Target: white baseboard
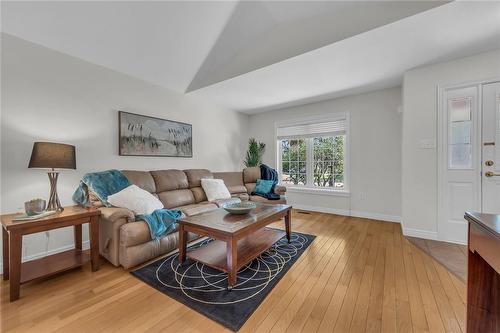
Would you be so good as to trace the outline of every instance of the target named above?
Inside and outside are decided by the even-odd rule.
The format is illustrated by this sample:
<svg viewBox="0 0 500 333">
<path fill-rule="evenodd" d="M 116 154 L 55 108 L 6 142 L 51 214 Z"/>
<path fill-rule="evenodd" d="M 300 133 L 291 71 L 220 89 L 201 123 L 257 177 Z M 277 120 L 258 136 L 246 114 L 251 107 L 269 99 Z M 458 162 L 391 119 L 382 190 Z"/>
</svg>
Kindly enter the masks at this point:
<svg viewBox="0 0 500 333">
<path fill-rule="evenodd" d="M 433 240 L 450 243 L 463 245 L 467 245 L 467 240 L 460 239 L 442 238 L 438 236 L 440 235 L 436 232 L 429 231 L 411 228 L 406 228 L 402 225 L 402 231 L 404 236 L 416 237 L 419 238 Z"/>
<path fill-rule="evenodd" d="M 339 215 L 366 218 L 383 221 L 393 222 L 400 223 L 402 218 L 399 216 L 395 216 L 376 213 L 349 210 L 326 207 L 315 206 L 305 205 L 295 205 L 294 203 L 293 208 L 301 210 L 313 211 L 317 212 L 335 214 Z"/>
<path fill-rule="evenodd" d="M 402 229 L 403 235 L 406 236 L 421 238 L 433 240 L 439 240 L 437 232 L 435 232 L 405 227 L 403 225 Z"/>
<path fill-rule="evenodd" d="M 357 211 L 353 211 L 351 210 L 350 216 L 365 218 L 378 220 L 390 222 L 401 223 L 401 218 L 400 216 L 388 215 L 384 214 L 367 212 Z"/>
<path fill-rule="evenodd" d="M 30 261 L 34 260 L 50 255 L 62 252 L 73 249 L 74 245 L 73 244 L 65 246 L 49 250 L 46 252 L 40 252 L 38 253 L 25 256 L 22 258 L 22 262 Z M 90 248 L 90 244 L 89 241 L 85 241 L 83 242 L 82 243 L 82 250 L 86 250 Z M 0 263 L 0 274 L 3 274 L 3 263 L 4 262 Z"/>
<path fill-rule="evenodd" d="M 438 240 L 450 243 L 464 245 L 468 245 L 467 240 L 459 239 L 447 238 L 449 239 L 439 239 L 439 237 L 438 236 Z"/>
<path fill-rule="evenodd" d="M 294 204 L 292 205 L 294 209 L 310 211 L 325 213 L 335 214 L 337 215 L 350 216 L 350 214 L 349 210 L 325 207 L 316 206 L 304 205 L 298 205 Z"/>
</svg>

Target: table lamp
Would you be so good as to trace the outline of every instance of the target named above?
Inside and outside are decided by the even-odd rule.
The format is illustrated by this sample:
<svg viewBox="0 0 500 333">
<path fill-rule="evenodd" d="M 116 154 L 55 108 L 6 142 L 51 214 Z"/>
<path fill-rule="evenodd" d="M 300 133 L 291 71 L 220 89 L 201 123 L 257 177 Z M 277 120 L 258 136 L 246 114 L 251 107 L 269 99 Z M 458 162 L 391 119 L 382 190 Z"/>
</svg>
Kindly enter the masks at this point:
<svg viewBox="0 0 500 333">
<path fill-rule="evenodd" d="M 71 145 L 58 143 L 46 142 L 35 142 L 33 148 L 28 168 L 42 168 L 49 169 L 48 174 L 50 185 L 51 186 L 49 199 L 47 209 L 49 211 L 63 211 L 63 208 L 60 203 L 57 192 L 57 181 L 59 172 L 54 169 L 76 169 L 76 160 L 75 147 Z"/>
</svg>

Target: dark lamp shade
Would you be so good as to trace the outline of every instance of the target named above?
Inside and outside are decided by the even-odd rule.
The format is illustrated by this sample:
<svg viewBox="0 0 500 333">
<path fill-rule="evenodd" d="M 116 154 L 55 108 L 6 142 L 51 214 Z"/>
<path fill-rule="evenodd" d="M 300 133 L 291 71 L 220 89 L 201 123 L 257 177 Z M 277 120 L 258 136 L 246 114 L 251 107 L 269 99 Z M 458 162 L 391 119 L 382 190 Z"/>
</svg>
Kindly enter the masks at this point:
<svg viewBox="0 0 500 333">
<path fill-rule="evenodd" d="M 34 142 L 33 148 L 28 168 L 43 168 L 72 169 L 76 169 L 76 162 L 75 147 L 71 145 L 65 144 L 46 142 Z"/>
</svg>

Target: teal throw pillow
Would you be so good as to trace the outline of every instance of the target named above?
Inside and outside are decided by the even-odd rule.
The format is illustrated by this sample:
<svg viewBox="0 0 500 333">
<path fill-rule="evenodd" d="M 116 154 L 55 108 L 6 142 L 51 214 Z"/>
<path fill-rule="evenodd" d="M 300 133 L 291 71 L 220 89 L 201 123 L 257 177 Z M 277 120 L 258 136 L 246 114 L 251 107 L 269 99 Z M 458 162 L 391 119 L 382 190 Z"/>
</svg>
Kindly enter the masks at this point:
<svg viewBox="0 0 500 333">
<path fill-rule="evenodd" d="M 256 183 L 255 192 L 261 194 L 266 194 L 270 193 L 274 182 L 273 180 L 267 180 L 257 179 Z"/>
</svg>

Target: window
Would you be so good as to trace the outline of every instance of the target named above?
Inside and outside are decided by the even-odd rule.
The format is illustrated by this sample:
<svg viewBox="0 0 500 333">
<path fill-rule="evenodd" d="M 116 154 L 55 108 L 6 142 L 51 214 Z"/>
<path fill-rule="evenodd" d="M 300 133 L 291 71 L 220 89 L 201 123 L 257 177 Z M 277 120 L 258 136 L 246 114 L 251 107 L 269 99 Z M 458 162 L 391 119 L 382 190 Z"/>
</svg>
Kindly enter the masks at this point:
<svg viewBox="0 0 500 333">
<path fill-rule="evenodd" d="M 307 185 L 306 169 L 307 171 L 306 143 L 305 139 L 285 140 L 281 140 L 282 152 L 282 165 L 281 169 L 282 179 L 282 183 L 284 184 Z"/>
<path fill-rule="evenodd" d="M 312 141 L 313 155 L 313 182 L 314 186 L 340 188 L 344 188 L 344 149 L 345 135 L 337 135 L 339 136 L 316 137 L 311 139 Z"/>
<path fill-rule="evenodd" d="M 281 184 L 299 187 L 336 190 L 347 190 L 346 178 L 347 122 L 345 115 L 333 120 L 295 122 L 291 124 L 277 126 L 277 139 L 279 151 L 278 156 Z"/>
</svg>

